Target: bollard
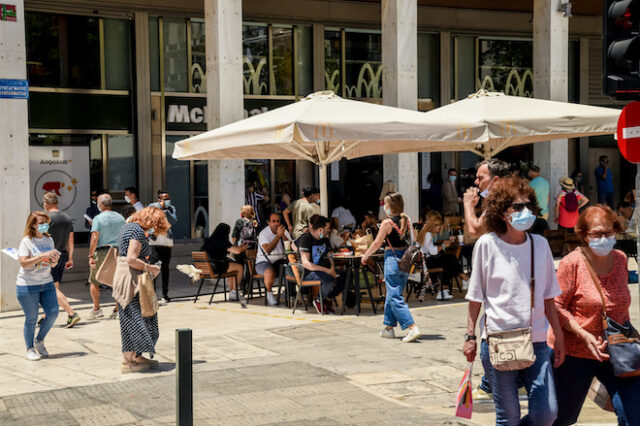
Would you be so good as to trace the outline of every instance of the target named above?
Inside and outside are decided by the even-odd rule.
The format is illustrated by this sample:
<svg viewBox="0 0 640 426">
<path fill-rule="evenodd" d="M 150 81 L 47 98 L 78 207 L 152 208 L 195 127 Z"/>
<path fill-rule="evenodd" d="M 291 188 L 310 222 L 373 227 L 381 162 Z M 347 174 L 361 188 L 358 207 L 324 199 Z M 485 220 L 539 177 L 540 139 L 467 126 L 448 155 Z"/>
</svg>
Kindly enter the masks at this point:
<svg viewBox="0 0 640 426">
<path fill-rule="evenodd" d="M 193 426 L 193 390 L 192 367 L 192 333 L 191 329 L 176 329 L 176 425 L 183 426 Z"/>
</svg>

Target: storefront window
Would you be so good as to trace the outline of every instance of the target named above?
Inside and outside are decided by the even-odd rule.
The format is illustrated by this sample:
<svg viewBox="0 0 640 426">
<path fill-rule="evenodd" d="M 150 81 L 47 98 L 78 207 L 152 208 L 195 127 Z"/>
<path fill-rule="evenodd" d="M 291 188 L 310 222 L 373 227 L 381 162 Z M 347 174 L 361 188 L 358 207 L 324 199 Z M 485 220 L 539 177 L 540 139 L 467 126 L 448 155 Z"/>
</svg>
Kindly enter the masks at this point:
<svg viewBox="0 0 640 426">
<path fill-rule="evenodd" d="M 90 184 L 92 189 L 100 189 L 105 187 L 103 178 L 104 176 L 102 140 L 102 135 L 91 136 L 89 145 L 90 149 Z"/>
<path fill-rule="evenodd" d="M 150 87 L 152 91 L 160 91 L 160 56 L 159 33 L 159 17 L 149 17 L 149 41 L 150 63 Z"/>
<path fill-rule="evenodd" d="M 208 221 L 208 165 L 207 161 L 202 160 L 194 161 L 194 201 L 193 226 L 196 238 L 203 238 L 209 236 L 212 229 Z"/>
<path fill-rule="evenodd" d="M 293 95 L 293 32 L 292 28 L 272 27 L 273 39 L 273 43 L 272 57 L 273 65 L 271 69 L 271 74 L 270 78 L 271 82 L 270 90 L 270 94 L 279 95 Z"/>
<path fill-rule="evenodd" d="M 477 92 L 476 83 L 475 49 L 476 39 L 470 36 L 457 36 L 452 39 L 452 81 L 455 83 L 451 85 L 452 92 L 451 99 L 458 100 L 466 98 L 470 94 Z"/>
<path fill-rule="evenodd" d="M 190 86 L 189 91 L 193 93 L 206 93 L 206 62 L 205 39 L 205 24 L 203 20 L 192 19 L 190 23 L 191 35 L 191 47 L 190 76 Z"/>
<path fill-rule="evenodd" d="M 190 223 L 191 206 L 190 179 L 190 161 L 185 161 L 177 160 L 172 157 L 176 142 L 185 139 L 187 136 L 167 136 L 166 149 L 166 186 L 165 190 L 169 192 L 172 203 L 175 207 L 178 220 L 172 227 L 173 238 L 179 239 L 190 238 L 191 234 Z"/>
<path fill-rule="evenodd" d="M 439 35 L 419 33 L 418 38 L 418 98 L 425 101 L 430 101 L 430 105 L 425 109 L 431 109 L 436 107 L 439 102 L 439 66 L 440 62 L 439 57 Z"/>
<path fill-rule="evenodd" d="M 187 35 L 186 20 L 178 18 L 164 18 L 162 24 L 163 43 L 164 65 L 164 77 L 165 91 L 174 92 L 188 92 L 188 68 Z"/>
<path fill-rule="evenodd" d="M 508 95 L 517 96 L 533 97 L 533 63 L 532 42 L 527 40 L 502 40 L 480 39 L 478 57 L 478 88 L 490 91 L 500 91 Z"/>
<path fill-rule="evenodd" d="M 130 86 L 131 62 L 130 48 L 131 44 L 130 33 L 130 25 L 129 21 L 120 19 L 104 19 L 103 22 L 105 58 L 105 88 L 117 90 L 129 90 Z"/>
<path fill-rule="evenodd" d="M 331 90 L 340 95 L 342 94 L 341 87 L 341 30 L 326 30 L 325 33 L 324 49 L 325 55 L 325 86 L 327 90 Z"/>
<path fill-rule="evenodd" d="M 296 27 L 297 45 L 297 81 L 298 87 L 297 94 L 303 96 L 313 93 L 313 32 L 311 26 L 302 26 L 300 27 Z"/>
<path fill-rule="evenodd" d="M 136 159 L 133 135 L 108 135 L 107 140 L 108 170 L 109 191 L 123 191 L 127 186 L 136 186 Z"/>
<path fill-rule="evenodd" d="M 268 36 L 268 27 L 255 25 L 243 25 L 243 67 L 244 93 L 254 95 L 265 95 L 269 94 L 268 79 L 268 53 L 269 49 Z"/>
<path fill-rule="evenodd" d="M 350 30 L 345 33 L 345 96 L 351 98 L 382 98 L 382 58 L 381 35 L 379 32 L 365 32 Z"/>
</svg>

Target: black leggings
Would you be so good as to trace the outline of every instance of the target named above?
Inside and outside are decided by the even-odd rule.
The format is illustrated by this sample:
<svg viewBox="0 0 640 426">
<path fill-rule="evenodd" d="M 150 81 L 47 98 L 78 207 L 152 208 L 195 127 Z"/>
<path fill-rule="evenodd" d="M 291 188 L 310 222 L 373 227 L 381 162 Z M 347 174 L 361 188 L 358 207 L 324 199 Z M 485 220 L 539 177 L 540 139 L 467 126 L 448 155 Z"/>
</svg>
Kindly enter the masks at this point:
<svg viewBox="0 0 640 426">
<path fill-rule="evenodd" d="M 451 279 L 462 272 L 461 266 L 454 255 L 442 253 L 426 257 L 425 262 L 428 269 L 437 268 L 443 268 L 443 281 L 442 285 L 451 285 Z"/>
<path fill-rule="evenodd" d="M 169 274 L 170 270 L 170 263 L 171 257 L 172 247 L 168 246 L 154 246 L 159 259 L 162 263 L 161 266 L 162 288 L 162 293 L 164 298 L 168 297 Z"/>
</svg>

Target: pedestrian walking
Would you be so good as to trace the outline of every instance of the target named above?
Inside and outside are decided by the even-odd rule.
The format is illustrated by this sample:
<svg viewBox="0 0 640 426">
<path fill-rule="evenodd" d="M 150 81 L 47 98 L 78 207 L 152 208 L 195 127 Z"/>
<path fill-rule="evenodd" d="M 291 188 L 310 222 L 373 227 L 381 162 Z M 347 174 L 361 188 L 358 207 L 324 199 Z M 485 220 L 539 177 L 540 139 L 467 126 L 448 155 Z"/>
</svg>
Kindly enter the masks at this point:
<svg viewBox="0 0 640 426">
<path fill-rule="evenodd" d="M 48 233 L 50 218 L 44 211 L 34 211 L 28 217 L 22 239 L 18 248 L 18 253 L 20 266 L 16 281 L 16 288 L 17 298 L 25 315 L 23 333 L 27 350 L 26 355 L 28 360 L 36 361 L 49 355 L 44 344 L 44 340 L 56 320 L 59 308 L 54 283 L 51 274 L 51 267 L 56 265 L 60 257 L 53 240 Z M 40 326 L 38 334 L 34 339 L 39 306 L 43 308 L 45 316 Z"/>
<path fill-rule="evenodd" d="M 410 219 L 404 212 L 404 202 L 401 193 L 395 192 L 384 197 L 384 208 L 387 219 L 382 221 L 377 237 L 361 259 L 362 265 L 366 265 L 369 258 L 374 253 L 384 244 L 385 248 L 384 255 L 384 275 L 386 291 L 383 322 L 386 327 L 379 333 L 382 338 L 395 338 L 394 328 L 399 324 L 403 330 L 409 329 L 408 333 L 401 341 L 410 342 L 417 340 L 422 334 L 417 326 L 403 297 L 403 291 L 408 281 L 408 273 L 400 271 L 397 260 L 401 259 L 413 238 L 413 229 Z"/>
<path fill-rule="evenodd" d="M 599 205 L 587 208 L 580 216 L 575 229 L 581 245 L 563 258 L 558 266 L 557 275 L 562 293 L 554 299 L 562 328 L 560 337 L 554 328 L 549 334 L 549 345 L 555 349 L 558 340 L 565 342 L 566 352 L 565 362 L 554 369 L 555 386 L 558 403 L 558 417 L 554 425 L 570 425 L 576 422 L 593 378 L 597 378 L 604 386 L 612 399 L 619 425 L 640 425 L 640 377 L 617 377 L 614 373 L 606 341 L 603 341 L 603 304 L 608 318 L 622 325 L 630 319 L 629 309 L 631 297 L 628 286 L 627 257 L 621 250 L 612 250 L 616 243 L 615 234 L 623 230 L 614 211 L 607 206 Z"/>
<path fill-rule="evenodd" d="M 55 285 L 58 304 L 68 315 L 67 323 L 67 328 L 72 328 L 76 323 L 80 321 L 80 316 L 74 311 L 60 287 L 64 271 L 73 267 L 74 241 L 74 236 L 72 219 L 65 213 L 60 211 L 58 207 L 58 198 L 56 194 L 49 192 L 43 196 L 42 206 L 47 213 L 50 219 L 49 235 L 52 237 L 55 247 L 60 253 L 60 257 L 56 266 L 51 268 L 51 274 Z M 39 322 L 40 324 L 44 320 L 44 316 Z"/>
<path fill-rule="evenodd" d="M 124 194 L 124 199 L 127 203 L 131 204 L 138 212 L 144 208 L 143 204 L 139 201 L 136 187 L 130 186 L 125 189 Z"/>
<path fill-rule="evenodd" d="M 481 358 L 485 373 L 491 385 L 496 414 L 496 424 L 512 425 L 527 424 L 544 426 L 552 424 L 558 414 L 549 349 L 546 342 L 548 321 L 556 333 L 562 331 L 555 308 L 554 298 L 561 293 L 556 277 L 552 254 L 546 239 L 538 235 L 531 235 L 526 232 L 532 225 L 539 211 L 534 191 L 525 179 L 509 177 L 500 179 L 493 184 L 491 193 L 486 200 L 484 219 L 488 233 L 480 237 L 474 247 L 472 272 L 466 297 L 469 301 L 467 325 L 463 352 L 469 362 L 474 362 L 477 350 L 475 328 L 479 313 L 483 303 L 485 313 L 480 321 L 481 339 Z M 487 333 L 514 331 L 518 329 L 529 329 L 535 359 L 530 366 L 508 371 L 499 370 L 492 364 L 503 358 L 490 356 Z M 528 394 L 529 410 L 527 417 L 520 419 L 517 378 L 524 382 Z M 559 339 L 553 362 L 556 367 L 562 364 L 564 358 L 563 341 Z"/>
<path fill-rule="evenodd" d="M 97 206 L 97 197 L 103 193 L 106 193 L 106 191 L 101 189 L 100 190 L 92 189 L 90 193 L 91 202 L 89 207 L 85 211 L 85 228 L 90 230 L 93 218 L 100 213 Z"/>
<path fill-rule="evenodd" d="M 155 251 L 161 263 L 162 295 L 161 304 L 169 303 L 171 299 L 168 294 L 169 284 L 170 265 L 172 249 L 174 244 L 172 230 L 170 227 L 166 235 L 152 235 L 150 238 L 150 244 Z M 165 215 L 169 223 L 173 227 L 177 221 L 176 207 L 172 205 L 170 194 L 164 190 L 158 190 L 158 201 L 150 204 L 149 207 L 155 207 L 160 209 Z"/>
<path fill-rule="evenodd" d="M 556 202 L 554 219 L 558 226 L 559 229 L 564 229 L 569 232 L 573 232 L 575 226 L 579 218 L 579 210 L 589 202 L 589 199 L 577 190 L 572 179 L 567 177 L 561 177 L 560 182 L 561 190 L 556 198 Z"/>
<path fill-rule="evenodd" d="M 130 217 L 130 222 L 122 226 L 118 244 L 119 253 L 113 285 L 113 296 L 120 308 L 119 316 L 123 357 L 121 372 L 126 373 L 145 371 L 157 367 L 158 363 L 153 358 L 155 351 L 155 345 L 159 337 L 158 318 L 157 313 L 150 317 L 143 317 L 140 305 L 140 295 L 137 288 L 137 278 L 141 272 L 149 272 L 155 277 L 160 273 L 160 267 L 148 263 L 151 253 L 148 237 L 150 231 L 160 235 L 166 233 L 170 226 L 163 211 L 154 207 L 147 207 L 137 212 Z M 150 359 L 144 357 L 142 353 L 149 353 Z"/>
<path fill-rule="evenodd" d="M 528 176 L 531 180 L 529 184 L 535 191 L 537 202 L 540 208 L 539 216 L 546 220 L 549 218 L 549 208 L 548 210 L 550 191 L 550 183 L 540 175 L 540 168 L 536 165 L 531 165 L 529 168 Z"/>
<path fill-rule="evenodd" d="M 96 274 L 105 259 L 110 248 L 118 246 L 121 229 L 125 223 L 124 219 L 119 213 L 112 211 L 112 197 L 108 194 L 101 194 L 98 198 L 98 207 L 101 213 L 95 217 L 92 224 L 88 258 L 89 259 L 90 273 L 89 279 L 90 287 L 90 292 L 93 304 L 93 309 L 88 318 L 91 319 L 98 319 L 104 317 L 103 311 L 100 307 L 100 286 L 102 283 L 96 279 Z M 115 319 L 117 315 L 117 305 L 111 314 L 109 319 Z"/>
<path fill-rule="evenodd" d="M 612 171 L 609 167 L 609 158 L 605 155 L 599 156 L 599 166 L 594 170 L 597 186 L 597 192 L 598 204 L 607 204 L 612 209 L 614 208 L 613 195 L 614 194 L 613 177 Z"/>
</svg>

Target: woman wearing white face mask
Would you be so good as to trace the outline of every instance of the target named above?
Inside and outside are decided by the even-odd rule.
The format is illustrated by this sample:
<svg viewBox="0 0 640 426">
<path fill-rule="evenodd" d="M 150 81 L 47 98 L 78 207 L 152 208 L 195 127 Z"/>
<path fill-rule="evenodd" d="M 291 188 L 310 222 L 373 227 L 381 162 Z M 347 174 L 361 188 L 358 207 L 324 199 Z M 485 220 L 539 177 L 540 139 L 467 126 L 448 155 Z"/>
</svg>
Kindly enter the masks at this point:
<svg viewBox="0 0 640 426">
<path fill-rule="evenodd" d="M 551 425 L 556 417 L 557 409 L 550 354 L 546 341 L 548 323 L 557 331 L 561 331 L 553 298 L 561 293 L 556 277 L 552 254 L 546 239 L 538 235 L 531 235 L 526 232 L 533 224 L 539 210 L 534 191 L 523 178 L 510 177 L 496 180 L 486 201 L 484 216 L 488 233 L 479 238 L 474 247 L 472 273 L 466 297 L 469 301 L 467 329 L 463 351 L 469 363 L 475 359 L 476 349 L 475 327 L 480 309 L 484 303 L 485 316 L 480 320 L 481 338 L 481 358 L 485 373 L 491 385 L 496 412 L 496 424 L 513 425 L 524 424 Z M 529 367 L 507 371 L 499 370 L 493 366 L 485 333 L 509 331 L 529 327 L 535 360 Z M 529 410 L 526 418 L 520 419 L 520 408 L 517 385 L 520 378 L 528 392 Z M 560 338 L 553 362 L 558 367 L 564 360 L 563 344 Z"/>
<path fill-rule="evenodd" d="M 629 319 L 630 293 L 628 288 L 627 261 L 625 254 L 618 250 L 613 250 L 616 232 L 621 232 L 622 228 L 615 212 L 605 205 L 598 205 L 586 209 L 581 215 L 575 228 L 582 245 L 563 258 L 557 270 L 558 281 L 563 292 L 555 301 L 560 320 L 567 353 L 565 363 L 554 371 L 555 382 L 559 408 L 557 425 L 566 425 L 575 423 L 580 412 L 592 380 L 594 376 L 604 385 L 612 399 L 620 425 L 640 425 L 640 377 L 621 378 L 614 375 L 606 343 L 603 339 L 602 307 L 603 301 L 589 269 L 590 266 L 600 283 L 606 304 L 606 313 L 609 318 L 621 324 Z M 558 336 L 555 331 L 549 335 L 549 345 L 553 347 Z"/>
</svg>

